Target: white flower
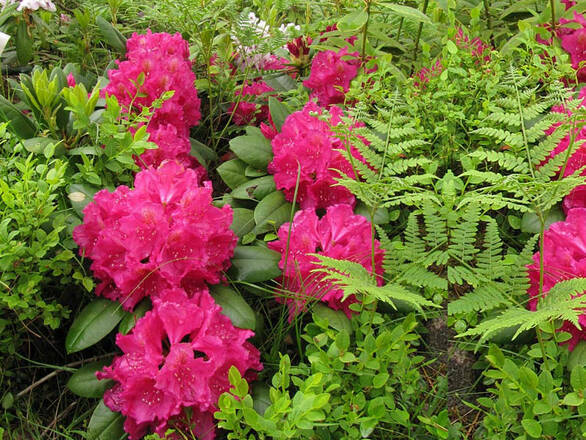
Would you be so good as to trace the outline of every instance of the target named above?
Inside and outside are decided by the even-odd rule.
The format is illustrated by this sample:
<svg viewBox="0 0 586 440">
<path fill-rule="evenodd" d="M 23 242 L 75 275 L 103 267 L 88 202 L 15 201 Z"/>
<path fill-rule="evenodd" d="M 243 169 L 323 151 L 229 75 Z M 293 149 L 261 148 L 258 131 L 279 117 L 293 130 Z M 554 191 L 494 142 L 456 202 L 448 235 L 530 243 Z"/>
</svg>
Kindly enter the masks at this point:
<svg viewBox="0 0 586 440">
<path fill-rule="evenodd" d="M 24 9 L 28 9 L 34 11 L 38 10 L 39 8 L 44 9 L 51 12 L 55 12 L 57 7 L 53 4 L 51 0 L 21 0 L 21 1 L 16 11 L 21 11 Z"/>
</svg>

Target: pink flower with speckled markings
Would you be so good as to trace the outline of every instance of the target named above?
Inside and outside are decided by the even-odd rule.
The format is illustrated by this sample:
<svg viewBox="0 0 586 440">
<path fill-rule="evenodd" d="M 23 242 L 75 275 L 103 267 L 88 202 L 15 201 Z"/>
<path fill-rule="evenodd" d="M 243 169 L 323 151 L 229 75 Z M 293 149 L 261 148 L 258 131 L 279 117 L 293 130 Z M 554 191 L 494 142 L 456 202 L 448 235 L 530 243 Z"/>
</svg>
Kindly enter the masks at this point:
<svg viewBox="0 0 586 440">
<path fill-rule="evenodd" d="M 319 300 L 336 310 L 343 310 L 349 318 L 352 313 L 349 306 L 358 301 L 353 295 L 342 301 L 343 293 L 341 289 L 333 287 L 330 282 L 322 281 L 323 276 L 312 272 L 316 267 L 317 258 L 308 254 L 315 253 L 337 259 L 348 260 L 362 264 L 368 271 L 372 272 L 371 239 L 371 225 L 365 217 L 354 214 L 350 206 L 342 204 L 329 207 L 321 220 L 313 210 L 303 210 L 296 213 L 289 237 L 289 223 L 283 224 L 278 231 L 279 240 L 268 243 L 268 247 L 282 254 L 279 266 L 283 271 L 282 281 L 284 286 L 289 292 L 276 294 L 277 300 L 286 303 L 289 308 L 289 321 L 305 309 L 306 304 L 311 300 Z M 374 258 L 378 284 L 382 286 L 382 263 L 384 253 L 376 239 L 374 245 Z"/>
<path fill-rule="evenodd" d="M 99 379 L 112 379 L 116 384 L 105 393 L 104 402 L 112 411 L 121 412 L 126 418 L 124 427 L 131 440 L 137 439 L 149 432 L 163 433 L 169 428 L 188 429 L 195 428 L 194 432 L 209 440 L 215 437 L 213 418 L 219 396 L 230 388 L 227 371 L 234 365 L 246 379 L 253 380 L 257 371 L 262 369 L 259 351 L 246 340 L 255 334 L 251 331 L 235 328 L 204 288 L 188 296 L 184 289 L 174 288 L 162 291 L 153 301 L 153 310 L 148 312 L 138 321 L 130 334 L 117 336 L 116 342 L 124 354 L 115 358 L 112 364 L 96 374 Z"/>
<path fill-rule="evenodd" d="M 543 256 L 544 264 L 543 287 L 543 295 L 546 296 L 548 291 L 559 281 L 580 277 L 586 277 L 586 209 L 576 208 L 569 211 L 565 221 L 552 224 L 544 234 L 544 251 Z M 531 285 L 528 291 L 530 297 L 529 306 L 530 310 L 536 310 L 539 298 L 540 256 L 539 252 L 533 256 L 534 263 L 528 266 L 528 273 Z M 586 310 L 579 318 L 579 324 L 583 329 L 579 329 L 569 322 L 565 322 L 560 330 L 571 333 L 572 337 L 567 343 L 571 351 L 579 341 L 586 340 Z"/>
<path fill-rule="evenodd" d="M 337 184 L 336 178 L 340 176 L 336 169 L 352 177 L 353 171 L 351 164 L 338 150 L 346 151 L 346 144 L 336 136 L 331 127 L 341 123 L 342 110 L 337 107 L 332 107 L 329 112 L 329 122 L 317 118 L 324 112 L 311 100 L 303 109 L 288 116 L 283 125 L 281 132 L 272 139 L 274 157 L 267 170 L 273 174 L 277 189 L 283 190 L 287 200 L 292 201 L 298 176 L 298 166 L 300 171 L 297 201 L 303 209 L 318 209 L 341 203 L 354 205 L 355 199 L 348 189 Z M 352 154 L 357 160 L 365 161 L 355 147 L 350 146 Z"/>
<path fill-rule="evenodd" d="M 123 185 L 110 194 L 106 189 L 95 194 L 94 201 L 84 209 L 84 223 L 74 228 L 73 237 L 80 247 L 80 253 L 93 260 L 91 267 L 96 277 L 101 281 L 96 290 L 97 294 L 121 303 L 125 309 L 130 310 L 145 296 L 156 296 L 161 290 L 171 287 L 183 287 L 190 291 L 195 290 L 207 283 L 214 284 L 222 280 L 224 271 L 228 269 L 237 238 L 230 228 L 232 221 L 232 209 L 227 205 L 220 209 L 212 206 L 212 190 L 208 181 L 201 187 L 199 174 L 191 169 L 186 169 L 176 162 L 165 162 L 157 169 L 149 169 L 138 173 L 135 178 L 135 188 L 131 190 Z"/>
</svg>

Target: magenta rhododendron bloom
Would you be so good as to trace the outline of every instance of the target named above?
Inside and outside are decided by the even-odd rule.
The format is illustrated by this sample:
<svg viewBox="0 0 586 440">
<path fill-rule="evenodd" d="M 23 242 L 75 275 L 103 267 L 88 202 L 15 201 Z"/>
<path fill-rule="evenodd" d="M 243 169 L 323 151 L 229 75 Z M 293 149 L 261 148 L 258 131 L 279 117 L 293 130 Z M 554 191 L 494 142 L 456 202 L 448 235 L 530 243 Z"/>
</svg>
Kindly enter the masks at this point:
<svg viewBox="0 0 586 440">
<path fill-rule="evenodd" d="M 228 317 L 221 314 L 221 310 L 205 288 L 195 292 L 189 297 L 183 289 L 173 288 L 161 291 L 153 301 L 154 308 L 137 322 L 131 333 L 127 335 L 117 334 L 116 342 L 124 354 L 114 359 L 112 365 L 97 373 L 98 379 L 112 379 L 116 384 L 104 394 L 104 402 L 113 411 L 120 412 L 126 417 L 125 428 L 131 439 L 138 439 L 150 431 L 163 434 L 169 426 L 179 427 L 193 425 L 202 438 L 214 439 L 211 416 L 215 410 L 219 396 L 229 389 L 228 370 L 233 365 L 249 380 L 256 378 L 253 370 L 261 370 L 260 352 L 246 340 L 255 334 L 251 331 L 235 328 Z"/>
<path fill-rule="evenodd" d="M 361 264 L 372 273 L 371 224 L 365 217 L 354 214 L 350 205 L 341 204 L 329 207 L 324 217 L 319 219 L 314 210 L 303 210 L 296 213 L 289 238 L 289 223 L 283 224 L 278 231 L 279 240 L 268 243 L 270 248 L 283 254 L 279 264 L 284 273 L 282 277 L 284 289 L 290 292 L 281 292 L 277 294 L 277 299 L 288 304 L 290 320 L 304 309 L 307 302 L 311 300 L 321 300 L 334 310 L 343 310 L 349 318 L 352 312 L 348 306 L 358 301 L 353 295 L 342 301 L 343 293 L 341 289 L 333 287 L 330 282 L 321 281 L 324 276 L 311 272 L 318 267 L 314 264 L 318 259 L 308 254 L 315 253 L 337 259 L 350 260 Z M 374 258 L 378 284 L 382 285 L 382 270 L 383 252 L 379 242 L 375 239 Z M 286 256 L 287 247 L 289 251 Z"/>
<path fill-rule="evenodd" d="M 566 221 L 553 223 L 544 234 L 544 257 L 543 295 L 547 295 L 547 293 L 557 282 L 578 277 L 586 277 L 586 209 L 575 208 L 569 211 Z M 528 266 L 531 285 L 528 292 L 531 297 L 529 304 L 530 310 L 536 310 L 539 297 L 539 265 L 540 256 L 538 251 L 533 257 L 534 264 Z M 568 342 L 569 349 L 572 350 L 580 340 L 586 340 L 586 310 L 579 318 L 579 324 L 583 329 L 579 329 L 569 322 L 564 323 L 561 330 L 571 333 L 572 337 Z"/>
<path fill-rule="evenodd" d="M 348 53 L 348 47 L 344 47 L 337 52 L 329 50 L 316 54 L 312 61 L 311 70 L 309 78 L 302 83 L 311 90 L 311 98 L 317 97 L 319 106 L 325 107 L 336 104 L 345 102 L 345 94 L 349 89 L 350 83 L 357 75 L 360 64 L 359 52 Z"/>
<path fill-rule="evenodd" d="M 262 122 L 267 120 L 269 116 L 268 94 L 275 90 L 263 81 L 254 81 L 252 82 L 243 84 L 240 89 L 235 92 L 236 99 L 240 96 L 241 101 L 237 103 L 232 103 L 228 111 L 233 114 L 233 122 L 237 125 L 257 125 Z M 260 102 L 255 101 L 256 97 L 260 97 Z"/>
<path fill-rule="evenodd" d="M 200 101 L 194 86 L 195 76 L 191 69 L 188 44 L 179 33 L 172 35 L 165 33 L 152 33 L 148 31 L 145 35 L 135 34 L 127 41 L 127 61 L 118 62 L 118 69 L 109 71 L 110 84 L 103 90 L 108 94 L 116 96 L 120 104 L 130 111 L 139 112 L 145 106 L 149 106 L 165 92 L 174 91 L 173 97 L 164 102 L 163 106 L 155 111 L 151 122 L 157 125 L 169 123 L 175 125 L 182 134 L 190 127 L 197 124 L 201 118 L 200 109 Z M 144 81 L 139 90 L 143 96 L 136 96 L 138 91 L 135 84 L 140 74 L 144 75 Z"/>
<path fill-rule="evenodd" d="M 162 107 L 155 109 L 147 129 L 150 135 L 150 140 L 158 145 L 159 149 L 146 151 L 136 162 L 142 168 L 157 167 L 166 159 L 177 160 L 184 165 L 196 167 L 198 162 L 190 158 L 189 130 L 191 126 L 197 125 L 201 117 L 200 110 L 200 101 L 194 86 L 195 76 L 192 72 L 188 45 L 179 33 L 172 35 L 165 33 L 152 33 L 148 31 L 145 35 L 134 34 L 127 42 L 127 61 L 118 62 L 118 69 L 109 71 L 110 82 L 104 89 L 105 93 L 116 96 L 121 106 L 129 112 L 140 113 L 143 107 L 149 107 L 166 92 L 174 90 L 174 95 L 163 103 Z M 138 85 L 139 77 L 143 78 L 143 83 Z M 203 174 L 203 168 L 198 171 Z"/>
<path fill-rule="evenodd" d="M 75 228 L 73 235 L 80 248 L 80 253 L 93 260 L 91 267 L 96 277 L 102 281 L 96 289 L 97 294 L 122 303 L 124 309 L 131 310 L 146 295 L 156 295 L 164 288 L 181 286 L 189 291 L 196 290 L 206 283 L 219 283 L 223 273 L 229 266 L 237 238 L 230 228 L 232 221 L 232 209 L 226 205 L 222 209 L 212 206 L 212 190 L 209 184 L 200 185 L 198 174 L 193 170 L 184 168 L 176 162 L 166 162 L 157 169 L 149 169 L 136 174 L 134 190 L 121 185 L 112 194 L 105 189 L 95 194 L 94 199 L 84 210 L 84 223 Z"/>
<path fill-rule="evenodd" d="M 340 203 L 344 203 L 354 205 L 355 199 L 348 189 L 342 186 L 336 186 L 335 178 L 341 175 L 335 170 L 339 170 L 346 174 L 353 176 L 353 170 L 351 165 L 348 161 L 338 150 L 346 150 L 346 144 L 336 136 L 331 127 L 341 123 L 342 110 L 335 106 L 330 109 L 330 117 L 328 122 L 319 119 L 317 115 L 323 112 L 314 102 L 310 100 L 302 110 L 289 115 L 282 127 L 282 131 L 273 138 L 272 143 L 274 155 L 273 161 L 269 164 L 268 169 L 274 176 L 277 189 L 283 190 L 287 199 L 292 202 L 298 176 L 298 164 L 300 168 L 300 174 L 297 201 L 303 209 L 310 208 L 317 209 Z M 358 151 L 351 146 L 352 155 L 358 160 L 364 160 Z M 315 112 L 315 116 L 310 113 Z"/>
</svg>

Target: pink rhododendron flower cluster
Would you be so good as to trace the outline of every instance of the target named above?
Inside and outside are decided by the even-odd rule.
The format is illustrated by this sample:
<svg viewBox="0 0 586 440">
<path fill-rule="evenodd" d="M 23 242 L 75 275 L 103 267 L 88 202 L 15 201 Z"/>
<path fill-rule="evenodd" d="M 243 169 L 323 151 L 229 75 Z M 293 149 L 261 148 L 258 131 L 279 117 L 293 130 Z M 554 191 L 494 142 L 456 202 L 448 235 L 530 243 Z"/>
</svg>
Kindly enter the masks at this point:
<svg viewBox="0 0 586 440">
<path fill-rule="evenodd" d="M 150 166 L 156 167 L 165 159 L 178 160 L 185 165 L 198 165 L 187 157 L 190 151 L 189 136 L 190 127 L 198 124 L 201 117 L 200 110 L 200 101 L 194 86 L 195 76 L 191 68 L 188 45 L 179 33 L 172 35 L 165 33 L 152 33 L 148 30 L 146 34 L 134 34 L 127 42 L 126 60 L 118 63 L 118 69 L 109 70 L 110 83 L 104 88 L 104 93 L 116 96 L 120 104 L 129 112 L 140 113 L 143 107 L 149 107 L 166 92 L 174 90 L 174 95 L 163 103 L 161 108 L 155 109 L 147 130 L 152 135 L 151 140 L 158 144 L 159 152 L 147 151 L 136 163 L 143 168 Z M 144 83 L 137 87 L 138 77 L 144 77 Z M 165 140 L 161 142 L 161 132 L 164 132 Z"/>
<path fill-rule="evenodd" d="M 302 84 L 312 90 L 310 97 L 312 98 L 316 97 L 320 106 L 325 107 L 335 104 L 343 103 L 345 99 L 345 94 L 349 89 L 350 83 L 357 75 L 360 66 L 359 51 L 348 53 L 348 47 L 345 47 L 336 52 L 331 50 L 321 52 L 315 55 L 312 61 L 311 70 L 309 78 Z"/>
<path fill-rule="evenodd" d="M 578 208 L 569 211 L 568 215 L 565 221 L 552 224 L 544 234 L 544 252 L 543 256 L 544 264 L 543 287 L 543 295 L 547 295 L 547 293 L 557 282 L 578 277 L 586 277 L 586 209 Z M 539 297 L 539 289 L 540 255 L 538 251 L 533 257 L 534 264 L 528 266 L 531 285 L 528 292 L 531 297 L 529 304 L 530 310 L 536 310 Z M 564 323 L 561 330 L 571 333 L 572 337 L 568 342 L 569 349 L 572 350 L 580 340 L 586 340 L 586 310 L 579 318 L 579 324 L 583 329 L 579 329 L 569 322 Z"/>
<path fill-rule="evenodd" d="M 212 206 L 212 188 L 208 185 L 200 186 L 197 172 L 172 161 L 167 161 L 157 169 L 149 169 L 138 173 L 135 178 L 135 189 L 120 185 L 112 194 L 105 189 L 95 194 L 94 199 L 84 210 L 84 223 L 75 228 L 73 235 L 80 248 L 80 253 L 94 260 L 90 268 L 101 283 L 96 289 L 97 294 L 121 303 L 125 309 L 130 310 L 145 296 L 154 295 L 166 288 L 183 287 L 189 292 L 199 289 L 207 283 L 218 283 L 222 278 L 221 272 L 228 269 L 237 238 L 230 228 L 232 221 L 232 209 L 227 205 L 221 209 Z"/>
<path fill-rule="evenodd" d="M 304 309 L 307 302 L 313 299 L 321 300 L 336 310 L 343 310 L 349 318 L 352 312 L 348 306 L 358 301 L 353 295 L 342 301 L 343 291 L 332 286 L 330 282 L 323 282 L 323 276 L 312 272 L 317 266 L 312 263 L 319 261 L 310 253 L 318 253 L 332 258 L 348 260 L 362 264 L 368 271 L 372 272 L 371 227 L 370 222 L 364 217 L 353 213 L 352 207 L 346 204 L 329 206 L 325 215 L 320 220 L 314 210 L 303 210 L 296 213 L 289 237 L 289 223 L 283 224 L 278 231 L 278 240 L 267 244 L 270 248 L 283 254 L 279 264 L 283 272 L 283 285 L 288 292 L 277 293 L 277 299 L 288 304 L 290 320 Z M 379 242 L 375 240 L 374 258 L 378 284 L 382 285 L 382 268 L 383 252 Z"/>
<path fill-rule="evenodd" d="M 263 81 L 259 80 L 243 84 L 240 89 L 235 92 L 235 98 L 241 97 L 241 101 L 237 103 L 232 103 L 228 111 L 233 114 L 233 122 L 237 125 L 257 125 L 267 120 L 269 116 L 268 94 L 275 90 Z M 258 97 L 261 97 L 261 104 L 253 100 Z"/>
<path fill-rule="evenodd" d="M 335 178 L 340 176 L 337 170 L 349 175 L 353 174 L 352 166 L 338 150 L 346 150 L 346 144 L 336 136 L 331 127 L 341 123 L 342 110 L 335 106 L 330 109 L 328 122 L 317 118 L 324 112 L 311 100 L 303 109 L 288 116 L 280 133 L 273 138 L 272 143 L 274 157 L 267 170 L 273 174 L 277 189 L 283 190 L 287 200 L 292 201 L 298 176 L 298 164 L 300 171 L 297 201 L 303 209 L 315 209 L 324 208 L 336 204 L 344 203 L 354 206 L 355 198 L 346 187 L 336 186 Z M 364 160 L 355 147 L 351 146 L 352 155 L 359 160 Z"/>
<path fill-rule="evenodd" d="M 228 317 L 223 315 L 205 287 L 189 296 L 182 288 L 163 289 L 153 300 L 153 309 L 137 322 L 131 333 L 127 335 L 117 334 L 116 342 L 124 354 L 114 359 L 112 365 L 97 373 L 98 379 L 112 379 L 116 384 L 104 394 L 104 402 L 113 411 L 122 413 L 126 418 L 124 427 L 131 440 L 138 439 L 150 431 L 163 435 L 169 426 L 189 426 L 200 439 L 214 439 L 213 416 L 219 396 L 230 388 L 228 369 L 234 365 L 246 379 L 255 379 L 254 370 L 261 370 L 260 353 L 247 339 L 254 335 L 252 331 L 235 328 Z"/>
</svg>

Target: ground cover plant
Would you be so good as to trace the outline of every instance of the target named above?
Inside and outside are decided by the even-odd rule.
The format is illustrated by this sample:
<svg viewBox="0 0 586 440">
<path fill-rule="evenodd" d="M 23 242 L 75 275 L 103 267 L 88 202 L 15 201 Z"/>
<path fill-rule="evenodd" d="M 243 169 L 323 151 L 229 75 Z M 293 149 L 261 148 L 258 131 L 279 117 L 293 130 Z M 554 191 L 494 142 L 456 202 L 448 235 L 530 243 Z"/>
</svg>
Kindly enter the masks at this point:
<svg viewBox="0 0 586 440">
<path fill-rule="evenodd" d="M 0 439 L 185 440 L 240 439 L 577 439 L 586 437 L 586 239 L 586 75 L 586 1 L 273 0 L 53 1 L 6 0 L 0 3 L 0 53 L 2 65 L 0 112 Z"/>
</svg>

